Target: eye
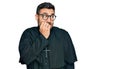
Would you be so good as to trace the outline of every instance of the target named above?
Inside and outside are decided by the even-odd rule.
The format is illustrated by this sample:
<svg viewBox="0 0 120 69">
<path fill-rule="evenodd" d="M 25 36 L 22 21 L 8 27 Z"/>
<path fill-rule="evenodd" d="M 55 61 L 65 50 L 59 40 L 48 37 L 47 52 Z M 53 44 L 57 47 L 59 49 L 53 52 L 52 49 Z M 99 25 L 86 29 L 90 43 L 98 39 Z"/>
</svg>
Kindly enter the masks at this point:
<svg viewBox="0 0 120 69">
<path fill-rule="evenodd" d="M 55 15 L 51 15 L 51 18 L 55 18 Z"/>
<path fill-rule="evenodd" d="M 51 15 L 51 18 L 54 18 L 54 15 Z"/>
<path fill-rule="evenodd" d="M 45 14 L 43 14 L 42 17 L 47 17 L 47 15 Z"/>
</svg>

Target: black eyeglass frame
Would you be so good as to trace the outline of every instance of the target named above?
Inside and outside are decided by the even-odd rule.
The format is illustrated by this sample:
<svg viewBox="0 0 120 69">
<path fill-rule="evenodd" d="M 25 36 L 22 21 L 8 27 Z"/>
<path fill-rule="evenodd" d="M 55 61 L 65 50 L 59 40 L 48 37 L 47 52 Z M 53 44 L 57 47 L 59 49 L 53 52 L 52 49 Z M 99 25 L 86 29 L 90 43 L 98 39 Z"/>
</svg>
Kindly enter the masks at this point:
<svg viewBox="0 0 120 69">
<path fill-rule="evenodd" d="M 41 14 L 37 14 L 43 17 L 42 18 L 42 19 L 47 20 L 49 17 L 51 20 L 55 20 L 57 16 L 55 15 L 51 15 Z"/>
</svg>

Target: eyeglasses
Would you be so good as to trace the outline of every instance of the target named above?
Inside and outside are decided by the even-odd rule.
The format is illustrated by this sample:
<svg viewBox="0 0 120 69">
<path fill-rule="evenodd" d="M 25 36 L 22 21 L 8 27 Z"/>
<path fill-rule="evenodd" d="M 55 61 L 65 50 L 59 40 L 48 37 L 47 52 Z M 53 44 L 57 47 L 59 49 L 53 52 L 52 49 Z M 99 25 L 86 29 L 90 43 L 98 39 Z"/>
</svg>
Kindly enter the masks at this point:
<svg viewBox="0 0 120 69">
<path fill-rule="evenodd" d="M 38 14 L 42 16 L 42 19 L 47 20 L 48 18 L 48 16 L 51 20 L 55 20 L 56 16 L 57 15 L 52 15 L 42 14 Z"/>
</svg>

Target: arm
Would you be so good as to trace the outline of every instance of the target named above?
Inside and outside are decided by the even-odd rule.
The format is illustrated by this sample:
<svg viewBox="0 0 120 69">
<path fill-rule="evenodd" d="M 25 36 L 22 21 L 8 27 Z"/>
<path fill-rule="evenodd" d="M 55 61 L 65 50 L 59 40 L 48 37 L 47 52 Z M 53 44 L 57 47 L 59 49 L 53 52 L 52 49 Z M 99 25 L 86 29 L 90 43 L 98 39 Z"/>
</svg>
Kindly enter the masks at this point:
<svg viewBox="0 0 120 69">
<path fill-rule="evenodd" d="M 41 35 L 40 35 L 36 38 L 34 38 L 34 42 L 32 38 L 31 40 L 31 36 L 30 31 L 26 30 L 22 35 L 19 45 L 20 61 L 20 63 L 25 64 L 29 64 L 33 61 L 37 59 L 37 57 L 44 47 L 48 45 L 48 41 Z"/>
<path fill-rule="evenodd" d="M 31 63 L 32 61 L 37 60 L 39 62 L 40 62 L 39 57 L 41 51 L 48 45 L 48 41 L 47 38 L 49 37 L 50 33 L 50 25 L 48 23 L 44 22 L 42 22 L 39 28 L 39 32 L 38 33 L 41 33 L 38 35 L 36 35 L 37 33 L 35 35 L 35 32 L 27 30 L 24 32 L 21 38 L 19 46 L 20 58 L 20 62 L 23 64 L 27 64 L 27 65 Z M 39 37 L 36 37 L 37 36 Z"/>
<path fill-rule="evenodd" d="M 64 69 L 74 69 L 74 62 L 78 60 L 77 59 L 75 49 L 72 41 L 70 36 L 68 32 L 64 35 L 66 36 L 64 37 L 66 41 L 64 44 L 66 45 L 64 46 L 65 52 L 65 58 L 66 68 Z"/>
</svg>

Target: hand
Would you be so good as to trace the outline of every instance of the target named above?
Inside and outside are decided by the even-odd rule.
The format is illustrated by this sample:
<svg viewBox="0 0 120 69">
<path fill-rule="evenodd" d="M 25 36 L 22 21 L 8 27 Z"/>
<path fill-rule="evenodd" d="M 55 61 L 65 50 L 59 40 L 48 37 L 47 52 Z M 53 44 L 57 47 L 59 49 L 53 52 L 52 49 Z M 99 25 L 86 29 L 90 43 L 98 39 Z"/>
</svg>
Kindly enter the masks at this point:
<svg viewBox="0 0 120 69">
<path fill-rule="evenodd" d="M 39 30 L 46 39 L 49 37 L 50 33 L 50 25 L 48 23 L 44 22 L 42 22 L 40 26 Z"/>
</svg>

